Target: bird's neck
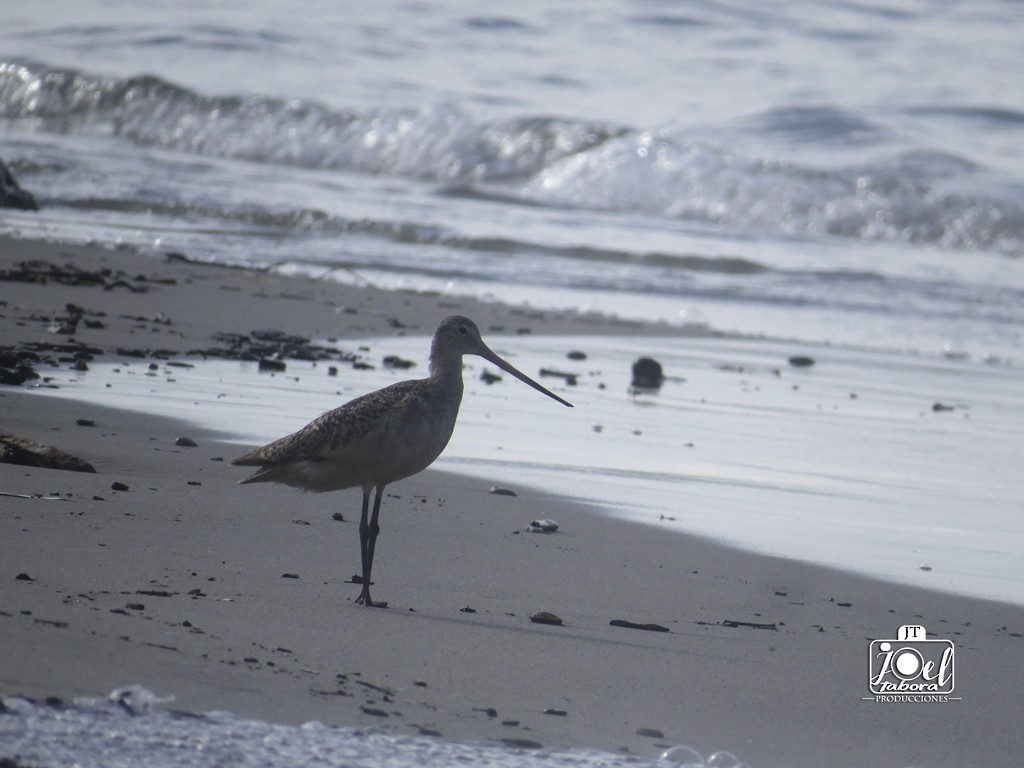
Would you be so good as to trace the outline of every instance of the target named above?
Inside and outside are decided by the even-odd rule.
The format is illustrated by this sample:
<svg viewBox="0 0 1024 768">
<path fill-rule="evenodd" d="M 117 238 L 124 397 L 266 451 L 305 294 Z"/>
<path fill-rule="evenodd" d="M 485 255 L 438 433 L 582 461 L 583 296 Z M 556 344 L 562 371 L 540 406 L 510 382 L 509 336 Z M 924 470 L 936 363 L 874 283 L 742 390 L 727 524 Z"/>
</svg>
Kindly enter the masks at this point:
<svg viewBox="0 0 1024 768">
<path fill-rule="evenodd" d="M 461 388 L 462 382 L 462 372 L 463 368 L 461 355 L 451 356 L 446 356 L 431 354 L 429 362 L 429 374 L 431 379 L 442 381 Z"/>
</svg>

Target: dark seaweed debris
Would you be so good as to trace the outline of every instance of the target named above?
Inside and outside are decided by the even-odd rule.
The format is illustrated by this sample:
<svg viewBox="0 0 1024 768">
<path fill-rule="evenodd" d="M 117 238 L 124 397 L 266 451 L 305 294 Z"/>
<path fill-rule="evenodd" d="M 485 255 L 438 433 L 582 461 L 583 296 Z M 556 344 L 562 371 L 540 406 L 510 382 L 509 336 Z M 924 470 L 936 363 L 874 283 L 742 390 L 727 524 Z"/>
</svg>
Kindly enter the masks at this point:
<svg viewBox="0 0 1024 768">
<path fill-rule="evenodd" d="M 10 269 L 0 270 L 0 281 L 21 282 L 43 284 L 51 282 L 75 286 L 98 286 L 106 290 L 123 287 L 133 292 L 148 292 L 147 282 L 167 282 L 148 278 L 143 275 L 130 276 L 126 273 L 105 268 L 96 270 L 84 270 L 72 264 L 59 265 L 47 261 L 33 260 L 23 261 Z"/>
<path fill-rule="evenodd" d="M 220 345 L 189 351 L 188 355 L 248 361 L 260 361 L 264 364 L 290 359 L 315 362 L 320 361 L 338 361 L 356 364 L 360 360 L 356 354 L 343 351 L 335 347 L 315 344 L 306 338 L 274 330 L 256 330 L 246 334 L 227 332 L 217 332 L 211 338 Z M 267 364 L 268 369 L 275 366 Z"/>
</svg>

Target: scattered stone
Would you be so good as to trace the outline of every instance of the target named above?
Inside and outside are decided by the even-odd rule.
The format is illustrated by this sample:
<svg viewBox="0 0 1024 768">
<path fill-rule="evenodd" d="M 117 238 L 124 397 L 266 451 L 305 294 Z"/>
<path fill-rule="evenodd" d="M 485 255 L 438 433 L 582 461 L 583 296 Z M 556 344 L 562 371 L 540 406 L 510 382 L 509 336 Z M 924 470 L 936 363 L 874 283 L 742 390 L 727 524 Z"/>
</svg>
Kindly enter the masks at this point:
<svg viewBox="0 0 1024 768">
<path fill-rule="evenodd" d="M 795 355 L 788 358 L 788 362 L 791 366 L 800 368 L 803 367 L 812 367 L 816 362 L 812 357 L 803 355 Z"/>
<path fill-rule="evenodd" d="M 497 710 L 491 706 L 486 708 L 473 708 L 473 711 L 478 712 L 484 713 L 490 718 L 496 718 L 498 714 Z"/>
<path fill-rule="evenodd" d="M 656 632 L 670 632 L 669 628 L 653 623 L 637 623 L 626 620 L 613 619 L 609 622 L 610 626 Z"/>
<path fill-rule="evenodd" d="M 33 582 L 37 580 L 26 573 L 22 572 L 18 573 L 15 579 L 21 581 Z"/>
<path fill-rule="evenodd" d="M 567 712 L 568 711 L 554 708 L 545 708 L 542 713 L 546 715 L 557 716 L 562 717 L 567 716 Z"/>
<path fill-rule="evenodd" d="M 730 628 L 745 627 L 762 630 L 768 630 L 777 631 L 779 627 L 774 623 L 761 623 L 731 620 L 723 620 L 721 623 L 722 626 Z"/>
<path fill-rule="evenodd" d="M 940 402 L 935 402 L 932 407 L 933 412 L 945 412 L 954 410 L 955 406 L 944 404 Z"/>
<path fill-rule="evenodd" d="M 361 706 L 361 711 L 365 714 L 370 716 L 386 718 L 390 716 L 388 713 L 380 709 L 365 706 Z"/>
<path fill-rule="evenodd" d="M 543 611 L 530 615 L 530 622 L 556 626 L 562 626 L 564 623 L 562 619 L 553 613 Z"/>
<path fill-rule="evenodd" d="M 409 369 L 416 366 L 415 361 L 404 359 L 396 355 L 388 355 L 383 358 L 382 363 L 385 368 L 402 370 Z"/>
<path fill-rule="evenodd" d="M 578 374 L 547 368 L 541 368 L 539 372 L 541 377 L 554 377 L 563 378 L 567 386 L 576 386 L 578 383 Z"/>
<path fill-rule="evenodd" d="M 480 380 L 489 385 L 493 384 L 502 380 L 501 376 L 494 374 L 490 372 L 485 369 L 481 371 Z"/>
<path fill-rule="evenodd" d="M 343 513 L 336 512 L 332 514 L 332 519 L 339 522 L 345 522 Z"/>
<path fill-rule="evenodd" d="M 531 522 L 526 528 L 526 532 L 543 533 L 552 533 L 557 531 L 559 527 L 558 523 L 549 519 L 539 519 Z"/>
<path fill-rule="evenodd" d="M 111 489 L 115 491 L 126 491 L 130 490 L 129 486 L 120 482 L 116 481 L 111 485 Z"/>
<path fill-rule="evenodd" d="M 511 496 L 514 497 L 518 495 L 512 490 L 508 488 L 496 486 L 492 486 L 489 490 L 489 493 L 495 495 Z"/>
<path fill-rule="evenodd" d="M 291 573 L 283 573 L 281 578 L 292 579 L 298 579 L 301 577 L 297 574 Z"/>
<path fill-rule="evenodd" d="M 632 388 L 642 390 L 656 390 L 660 388 L 665 378 L 661 364 L 652 358 L 642 357 L 635 361 L 632 367 L 632 379 L 631 384 Z"/>
<path fill-rule="evenodd" d="M 9 208 L 23 210 L 39 210 L 39 205 L 31 193 L 21 188 L 17 181 L 4 162 L 0 160 L 0 208 Z"/>
<path fill-rule="evenodd" d="M 21 261 L 17 266 L 6 270 L 0 270 L 0 281 L 7 281 L 43 284 L 50 282 L 76 286 L 100 286 L 106 290 L 118 284 L 124 284 L 134 292 L 147 292 L 146 282 L 150 281 L 143 276 L 130 277 L 122 273 L 105 268 L 92 271 L 84 270 L 72 264 L 59 265 L 43 260 Z M 130 285 L 127 280 L 133 280 L 144 285 Z"/>
<path fill-rule="evenodd" d="M 194 448 L 199 446 L 193 439 L 188 437 L 183 436 L 176 439 L 175 445 L 179 447 L 187 447 Z"/>
<path fill-rule="evenodd" d="M 95 421 L 91 419 L 80 418 L 76 420 L 76 425 L 84 427 L 95 427 Z"/>
<path fill-rule="evenodd" d="M 641 727 L 636 730 L 637 735 L 644 737 L 651 738 L 661 739 L 665 738 L 663 732 L 657 729 L 644 727 Z"/>
<path fill-rule="evenodd" d="M 282 372 L 286 371 L 287 366 L 285 362 L 281 360 L 276 360 L 265 358 L 260 358 L 258 364 L 258 370 L 261 372 Z"/>
<path fill-rule="evenodd" d="M 575 350 L 567 353 L 567 358 L 571 360 L 578 361 L 586 360 L 588 355 L 584 352 Z"/>
<path fill-rule="evenodd" d="M 97 472 L 92 465 L 73 455 L 55 447 L 45 445 L 7 433 L 0 432 L 0 463 L 4 463 L 34 467 L 91 473 Z"/>
<path fill-rule="evenodd" d="M 459 611 L 464 613 L 475 614 L 477 611 L 470 606 L 467 605 L 459 609 Z"/>
</svg>

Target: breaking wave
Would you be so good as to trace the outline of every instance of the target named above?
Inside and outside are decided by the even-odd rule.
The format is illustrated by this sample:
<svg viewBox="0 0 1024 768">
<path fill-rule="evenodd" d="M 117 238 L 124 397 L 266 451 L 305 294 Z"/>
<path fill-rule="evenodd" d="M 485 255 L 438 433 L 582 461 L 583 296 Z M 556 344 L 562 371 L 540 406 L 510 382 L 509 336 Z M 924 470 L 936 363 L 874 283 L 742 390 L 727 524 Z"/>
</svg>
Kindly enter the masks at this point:
<svg viewBox="0 0 1024 768">
<path fill-rule="evenodd" d="M 746 156 L 722 139 L 709 142 L 678 126 L 645 130 L 577 119 L 535 116 L 485 121 L 449 104 L 426 109 L 390 108 L 362 111 L 334 108 L 312 100 L 203 95 L 152 76 L 117 78 L 20 62 L 0 64 L 0 121 L 27 130 L 43 132 L 95 132 L 149 147 L 197 155 L 420 180 L 438 184 L 446 194 L 499 195 L 505 202 L 630 212 L 785 235 L 831 236 L 869 240 L 928 244 L 944 248 L 1018 255 L 1024 253 L 1024 191 L 1018 183 L 989 183 L 994 172 L 951 154 L 925 148 L 895 149 L 887 145 L 889 131 L 866 118 L 834 107 L 779 109 L 750 119 L 744 130 L 824 147 L 852 144 L 879 147 L 875 162 L 825 167 L 794 159 Z"/>
</svg>

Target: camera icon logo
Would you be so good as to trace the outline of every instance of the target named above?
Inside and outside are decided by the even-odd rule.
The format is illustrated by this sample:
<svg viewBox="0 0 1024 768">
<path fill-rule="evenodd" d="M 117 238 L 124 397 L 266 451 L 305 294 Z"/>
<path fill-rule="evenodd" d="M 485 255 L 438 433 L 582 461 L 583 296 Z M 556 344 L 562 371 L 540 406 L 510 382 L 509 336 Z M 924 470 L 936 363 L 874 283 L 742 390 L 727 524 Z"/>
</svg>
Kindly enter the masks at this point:
<svg viewBox="0 0 1024 768">
<path fill-rule="evenodd" d="M 954 646 L 951 640 L 927 639 L 925 628 L 919 625 L 904 625 L 899 628 L 896 639 L 882 639 L 871 641 L 869 648 L 869 691 L 876 696 L 887 696 L 904 694 L 946 696 L 954 691 Z"/>
</svg>

